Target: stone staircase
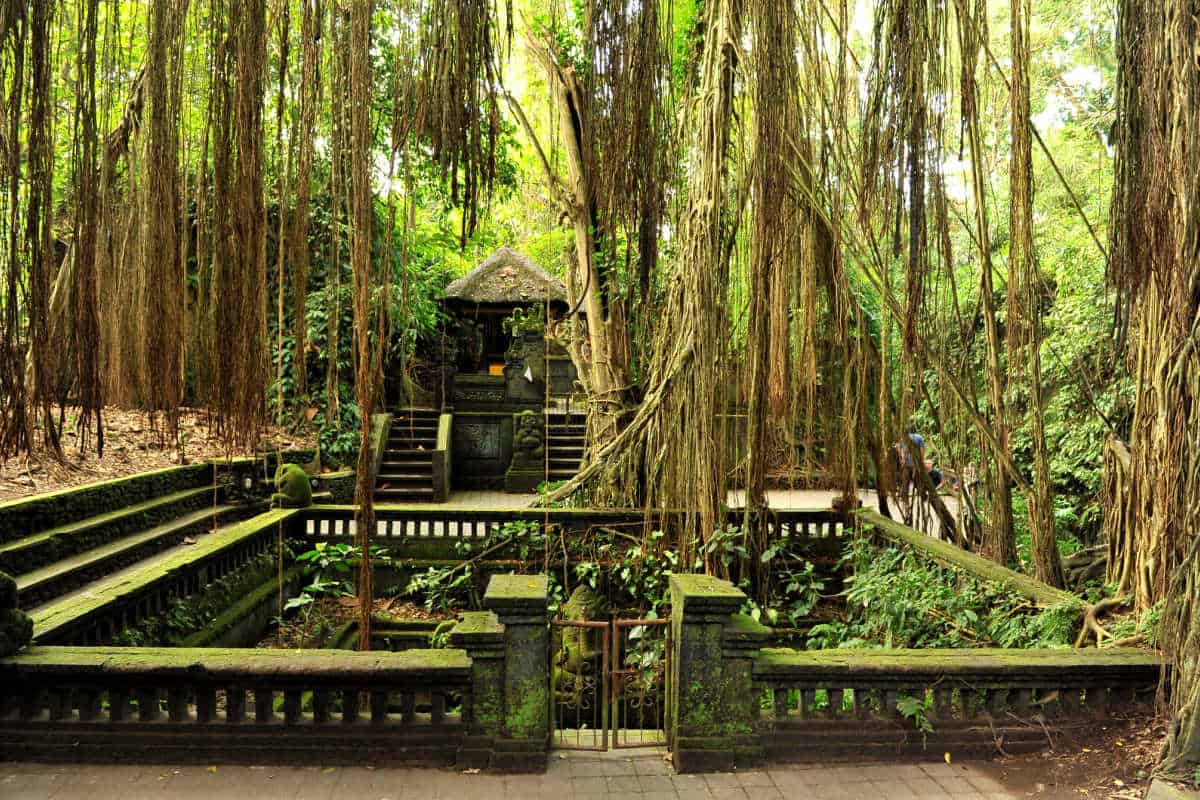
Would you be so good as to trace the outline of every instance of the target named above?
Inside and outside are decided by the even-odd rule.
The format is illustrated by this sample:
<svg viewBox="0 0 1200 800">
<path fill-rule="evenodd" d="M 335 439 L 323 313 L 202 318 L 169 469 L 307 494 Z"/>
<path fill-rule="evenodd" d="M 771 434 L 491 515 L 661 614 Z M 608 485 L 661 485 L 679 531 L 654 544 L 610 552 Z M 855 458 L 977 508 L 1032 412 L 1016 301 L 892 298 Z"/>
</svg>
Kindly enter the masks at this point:
<svg viewBox="0 0 1200 800">
<path fill-rule="evenodd" d="M 574 412 L 548 411 L 546 445 L 549 458 L 549 480 L 554 481 L 569 480 L 579 471 L 583 458 L 586 435 L 586 414 Z"/>
<path fill-rule="evenodd" d="M 44 519 L 51 524 L 41 529 L 36 520 L 16 536 L 0 544 L 0 569 L 16 579 L 19 607 L 32 610 L 76 590 L 85 590 L 103 584 L 116 572 L 136 564 L 151 563 L 162 554 L 263 509 L 262 503 L 236 504 L 226 501 L 223 489 L 211 486 L 211 474 L 197 474 L 196 478 L 185 479 L 171 486 L 134 491 L 72 507 L 69 498 L 62 502 L 70 510 Z M 127 505 L 123 504 L 126 499 L 137 500 Z"/>
<path fill-rule="evenodd" d="M 439 412 L 431 409 L 408 408 L 396 411 L 392 420 L 387 443 L 376 479 L 375 499 L 380 502 L 398 503 L 431 502 L 435 500 L 433 461 L 437 440 Z"/>
</svg>

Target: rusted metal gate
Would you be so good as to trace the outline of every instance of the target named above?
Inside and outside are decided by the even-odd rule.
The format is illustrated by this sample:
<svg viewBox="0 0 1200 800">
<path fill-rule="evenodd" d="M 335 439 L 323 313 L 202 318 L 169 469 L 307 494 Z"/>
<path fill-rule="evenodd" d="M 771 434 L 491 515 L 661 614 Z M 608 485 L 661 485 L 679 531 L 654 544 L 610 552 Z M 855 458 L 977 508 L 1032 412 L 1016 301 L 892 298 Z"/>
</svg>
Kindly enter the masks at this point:
<svg viewBox="0 0 1200 800">
<path fill-rule="evenodd" d="M 551 702 L 552 744 L 559 749 L 602 750 L 666 745 L 665 712 L 670 647 L 668 643 L 669 619 L 616 619 L 609 621 L 580 621 L 557 619 L 552 622 Z"/>
</svg>

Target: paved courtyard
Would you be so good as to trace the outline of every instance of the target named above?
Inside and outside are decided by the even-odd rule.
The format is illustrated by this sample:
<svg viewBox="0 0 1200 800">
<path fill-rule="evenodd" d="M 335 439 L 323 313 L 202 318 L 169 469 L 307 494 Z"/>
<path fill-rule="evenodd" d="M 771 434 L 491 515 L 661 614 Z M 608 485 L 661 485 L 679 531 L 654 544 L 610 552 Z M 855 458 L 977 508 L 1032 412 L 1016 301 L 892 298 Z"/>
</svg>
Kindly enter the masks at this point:
<svg viewBox="0 0 1200 800">
<path fill-rule="evenodd" d="M 702 775 L 675 775 L 660 754 L 647 753 L 634 756 L 612 753 L 601 756 L 552 753 L 547 774 L 531 776 L 466 775 L 452 770 L 319 767 L 171 766 L 115 766 L 0 763 L 0 798 L 7 800 L 71 800 L 87 798 L 231 798 L 301 800 L 501 800 L 507 798 L 537 800 L 763 800 L 877 800 L 924 798 L 943 800 L 984 800 L 1026 797 L 1025 793 L 1009 793 L 992 777 L 997 772 L 986 764 L 898 764 L 814 765 Z"/>
</svg>

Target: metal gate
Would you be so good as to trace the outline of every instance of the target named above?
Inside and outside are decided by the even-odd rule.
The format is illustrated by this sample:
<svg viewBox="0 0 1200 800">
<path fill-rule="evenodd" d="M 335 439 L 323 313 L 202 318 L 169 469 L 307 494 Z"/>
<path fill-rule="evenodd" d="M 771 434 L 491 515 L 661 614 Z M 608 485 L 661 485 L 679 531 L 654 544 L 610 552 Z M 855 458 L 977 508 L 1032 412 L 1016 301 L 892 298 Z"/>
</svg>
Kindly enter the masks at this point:
<svg viewBox="0 0 1200 800">
<path fill-rule="evenodd" d="M 667 679 L 669 672 L 669 619 L 615 619 L 609 622 L 558 619 L 552 622 L 551 703 L 552 745 L 561 749 L 595 750 L 660 746 L 667 744 L 665 730 Z"/>
</svg>

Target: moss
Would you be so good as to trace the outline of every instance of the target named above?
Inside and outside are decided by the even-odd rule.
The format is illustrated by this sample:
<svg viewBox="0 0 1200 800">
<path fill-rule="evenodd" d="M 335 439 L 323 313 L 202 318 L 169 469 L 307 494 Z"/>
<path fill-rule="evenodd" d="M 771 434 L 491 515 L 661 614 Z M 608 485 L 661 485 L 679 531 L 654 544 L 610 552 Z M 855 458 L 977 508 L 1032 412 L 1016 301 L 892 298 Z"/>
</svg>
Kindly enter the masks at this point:
<svg viewBox="0 0 1200 800">
<path fill-rule="evenodd" d="M 43 530 L 77 521 L 122 507 L 142 502 L 159 495 L 198 487 L 212 482 L 216 469 L 212 465 L 203 463 L 177 467 L 171 467 L 64 489 L 0 503 L 0 542 L 13 541 Z"/>
<path fill-rule="evenodd" d="M 502 634 L 506 627 L 500 623 L 494 612 L 464 612 L 451 633 L 458 635 Z"/>
<path fill-rule="evenodd" d="M 539 602 L 544 604 L 548 595 L 548 581 L 546 575 L 513 575 L 493 575 L 488 585 L 485 597 L 485 602 L 490 600 L 501 601 L 506 605 L 515 602 L 535 604 Z"/>
<path fill-rule="evenodd" d="M 251 564 L 234 574 L 234 580 L 224 582 L 227 590 L 218 594 L 206 587 L 197 614 L 199 618 L 212 620 L 201 629 L 179 642 L 183 647 L 199 647 L 218 639 L 261 605 L 271 600 L 280 591 L 275 553 L 263 553 L 265 558 Z M 283 585 L 289 586 L 312 569 L 307 566 L 293 566 L 283 574 Z M 212 609 L 225 607 L 224 611 L 212 618 Z M 262 560 L 266 562 L 266 574 L 264 580 Z M 244 587 L 255 587 L 245 594 Z M 230 597 L 235 599 L 232 605 L 228 605 Z M 179 641 L 178 634 L 172 639 Z"/>
<path fill-rule="evenodd" d="M 897 543 L 911 546 L 923 555 L 949 567 L 961 570 L 983 581 L 1005 584 L 1021 595 L 1045 607 L 1069 605 L 1085 606 L 1082 599 L 1068 592 L 1055 588 L 1026 575 L 1021 574 L 952 544 L 931 537 L 888 519 L 873 511 L 862 511 L 860 517 L 866 522 L 875 527 L 883 537 Z"/>
<path fill-rule="evenodd" d="M 745 614 L 735 614 L 730 617 L 728 625 L 735 632 L 741 634 L 761 635 L 771 633 L 771 628 L 762 624 L 750 616 Z"/>
<path fill-rule="evenodd" d="M 746 721 L 739 719 L 742 708 L 727 708 L 726 695 L 736 688 L 731 680 L 723 679 L 707 685 L 696 680 L 689 685 L 687 694 L 682 703 L 684 728 L 692 732 L 691 735 L 712 736 L 729 736 L 750 733 L 754 730 Z"/>
<path fill-rule="evenodd" d="M 122 577 L 94 588 L 85 595 L 63 598 L 34 612 L 35 635 L 40 640 L 62 630 L 84 615 L 95 613 L 110 604 L 144 591 L 157 582 L 165 579 L 180 570 L 193 567 L 208 557 L 217 555 L 268 529 L 272 529 L 297 514 L 297 510 L 281 509 L 266 512 L 203 537 L 197 544 Z"/>
<path fill-rule="evenodd" d="M 63 672 L 82 679 L 104 674 L 163 673 L 164 677 L 181 669 L 191 673 L 206 673 L 215 678 L 243 679 L 265 674 L 278 678 L 312 676 L 352 682 L 366 678 L 375 681 L 406 674 L 441 673 L 427 675 L 432 679 L 462 679 L 469 675 L 471 661 L 464 651 L 455 649 L 429 649 L 398 652 L 356 652 L 340 650 L 277 650 L 246 648 L 199 648 L 57 647 L 35 646 L 0 663 L 0 679 L 27 672 Z"/>
<path fill-rule="evenodd" d="M 508 733 L 515 738 L 532 738 L 546 734 L 547 729 L 549 709 L 544 675 L 520 682 L 518 691 L 521 699 L 509 711 L 506 722 Z"/>
<path fill-rule="evenodd" d="M 63 559 L 107 544 L 119 538 L 143 531 L 178 518 L 182 515 L 213 504 L 213 491 L 211 487 L 203 487 L 159 496 L 145 502 L 122 506 L 117 509 L 45 530 L 0 547 L 0 568 L 16 574 L 29 573 Z"/>
<path fill-rule="evenodd" d="M 977 674 L 981 672 L 1012 673 L 1035 671 L 1052 675 L 1115 668 L 1159 668 L 1159 659 L 1151 653 L 1133 649 L 1094 649 L 1084 650 L 1062 649 L 932 649 L 882 650 L 842 649 L 798 651 L 785 648 L 764 648 L 755 662 L 754 673 L 756 677 L 777 673 L 786 673 L 794 677 L 809 673 L 843 672 L 848 675 L 864 675 L 889 676 L 906 673 Z"/>
<path fill-rule="evenodd" d="M 272 506 L 291 508 L 304 508 L 312 505 L 312 490 L 308 475 L 299 465 L 285 463 L 280 465 L 276 471 L 274 481 L 278 491 L 271 495 L 270 502 Z"/>
<path fill-rule="evenodd" d="M 18 652 L 29 644 L 32 639 L 33 629 L 33 622 L 25 612 L 15 608 L 2 608 L 0 612 L 0 658 L 8 657 Z"/>
</svg>

